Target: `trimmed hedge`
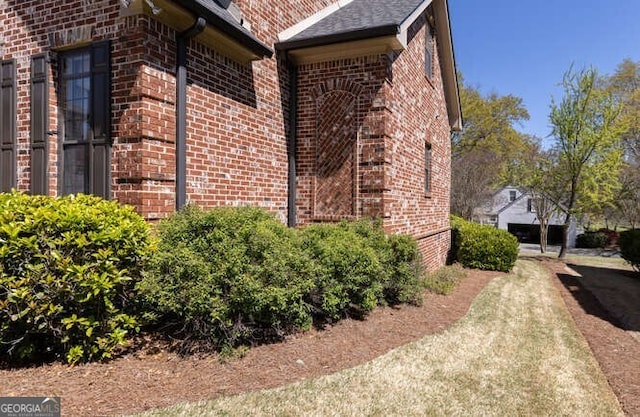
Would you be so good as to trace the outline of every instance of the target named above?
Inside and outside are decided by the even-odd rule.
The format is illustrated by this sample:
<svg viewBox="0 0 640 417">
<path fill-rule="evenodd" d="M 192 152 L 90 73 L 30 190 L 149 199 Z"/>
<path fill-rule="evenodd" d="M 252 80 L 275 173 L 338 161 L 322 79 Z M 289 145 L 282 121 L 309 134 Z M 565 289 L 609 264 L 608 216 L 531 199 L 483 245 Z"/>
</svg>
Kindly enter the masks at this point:
<svg viewBox="0 0 640 417">
<path fill-rule="evenodd" d="M 518 257 L 519 247 L 516 237 L 504 230 L 498 229 L 492 226 L 482 225 L 466 221 L 458 217 L 452 216 L 451 220 L 452 230 L 452 259 L 459 262 L 466 267 L 487 270 L 491 270 L 509 272 L 513 267 Z"/>
<path fill-rule="evenodd" d="M 366 220 L 344 223 L 311 225 L 301 230 L 304 249 L 319 266 L 314 288 L 310 294 L 309 302 L 317 316 L 335 319 L 351 314 L 361 315 L 370 311 L 378 305 L 389 303 L 419 303 L 421 288 L 420 279 L 422 272 L 420 254 L 415 240 L 408 236 L 398 235 L 386 236 L 380 224 Z"/>
<path fill-rule="evenodd" d="M 636 271 L 640 272 L 640 229 L 633 229 L 631 230 L 624 231 L 619 234 L 619 244 L 622 258 L 632 265 Z"/>
<path fill-rule="evenodd" d="M 158 231 L 161 243 L 144 278 L 137 287 L 148 307 L 155 312 L 159 323 L 171 324 L 173 336 L 184 341 L 182 349 L 190 349 L 190 339 L 217 347 L 235 346 L 265 338 L 278 338 L 291 331 L 308 328 L 314 320 L 338 319 L 349 314 L 364 315 L 377 305 L 388 302 L 418 302 L 420 297 L 420 258 L 416 242 L 405 236 L 386 236 L 380 224 L 366 221 L 323 225 L 312 225 L 300 230 L 290 229 L 264 210 L 252 207 L 222 208 L 205 211 L 191 205 L 159 224 Z"/>
<path fill-rule="evenodd" d="M 587 232 L 580 234 L 576 237 L 576 248 L 603 248 L 606 246 L 608 239 L 608 235 L 602 232 L 598 231 L 587 231 Z"/>
<path fill-rule="evenodd" d="M 207 342 L 215 346 L 233 345 L 260 337 L 265 333 L 270 337 L 277 336 L 295 327 L 308 328 L 311 323 L 310 309 L 304 298 L 313 286 L 314 265 L 297 244 L 295 233 L 265 211 L 253 207 L 236 208 L 219 208 L 206 212 L 195 206 L 188 206 L 161 223 L 158 228 L 160 240 L 159 250 L 152 259 L 143 279 L 137 287 L 149 308 L 157 313 L 164 323 L 173 323 L 174 336 L 184 340 L 194 339 Z"/>
<path fill-rule="evenodd" d="M 151 242 L 147 223 L 132 208 L 91 196 L 81 195 L 61 197 L 34 196 L 13 192 L 0 195 L 0 353 L 15 360 L 44 360 L 64 356 L 69 363 L 108 358 L 124 345 L 129 333 L 139 328 L 134 312 L 133 293 L 134 282 L 139 279 Z"/>
</svg>

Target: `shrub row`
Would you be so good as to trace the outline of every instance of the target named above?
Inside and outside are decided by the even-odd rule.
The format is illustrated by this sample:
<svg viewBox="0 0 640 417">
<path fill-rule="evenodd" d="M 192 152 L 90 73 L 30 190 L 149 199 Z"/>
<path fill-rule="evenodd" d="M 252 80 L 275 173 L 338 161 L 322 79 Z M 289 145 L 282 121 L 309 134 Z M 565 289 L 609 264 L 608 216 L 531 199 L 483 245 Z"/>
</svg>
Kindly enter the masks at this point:
<svg viewBox="0 0 640 417">
<path fill-rule="evenodd" d="M 416 242 L 407 236 L 386 236 L 380 224 L 366 221 L 325 225 L 312 225 L 300 230 L 289 229 L 267 212 L 256 208 L 218 208 L 206 212 L 196 207 L 187 207 L 159 225 L 160 248 L 152 259 L 144 278 L 137 287 L 148 309 L 155 312 L 159 322 L 172 325 L 174 336 L 184 340 L 197 340 L 220 346 L 251 342 L 263 337 L 279 337 L 295 329 L 309 327 L 314 320 L 338 319 L 350 314 L 363 315 L 381 303 L 417 302 L 420 295 L 420 260 Z"/>
<path fill-rule="evenodd" d="M 602 232 L 598 231 L 589 231 L 579 234 L 576 238 L 576 248 L 603 248 L 606 246 L 608 239 L 608 235 Z"/>
<path fill-rule="evenodd" d="M 138 327 L 132 301 L 135 279 L 140 276 L 145 257 L 151 244 L 147 223 L 130 208 L 94 197 L 81 195 L 58 198 L 11 193 L 0 194 L 0 358 L 11 356 L 15 361 L 64 357 L 70 362 L 108 358 L 125 343 L 128 333 Z"/>
<path fill-rule="evenodd" d="M 622 258 L 632 265 L 636 271 L 640 272 L 640 229 L 633 229 L 619 233 L 619 240 L 620 250 Z"/>
<path fill-rule="evenodd" d="M 452 247 L 450 261 L 457 261 L 466 267 L 487 270 L 492 270 L 508 272 L 512 269 L 517 259 L 519 248 L 517 238 L 504 230 L 498 229 L 492 226 L 484 225 L 466 221 L 453 215 L 451 219 L 452 231 Z"/>
</svg>

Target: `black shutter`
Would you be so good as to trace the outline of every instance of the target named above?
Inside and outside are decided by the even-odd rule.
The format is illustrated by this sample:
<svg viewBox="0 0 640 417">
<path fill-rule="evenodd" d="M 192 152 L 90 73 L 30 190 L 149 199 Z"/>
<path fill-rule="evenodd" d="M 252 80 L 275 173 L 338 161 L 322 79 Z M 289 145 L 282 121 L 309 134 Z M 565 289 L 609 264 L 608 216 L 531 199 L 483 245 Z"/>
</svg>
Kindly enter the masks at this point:
<svg viewBox="0 0 640 417">
<path fill-rule="evenodd" d="M 14 58 L 9 60 L 4 60 L 0 62 L 0 192 L 9 191 L 16 186 L 16 62 Z"/>
<path fill-rule="evenodd" d="M 111 71 L 110 64 L 110 41 L 103 41 L 93 44 L 91 48 L 92 76 L 92 121 L 93 137 L 90 161 L 90 186 L 93 194 L 106 198 L 110 198 L 110 158 L 111 136 L 111 84 L 110 75 Z"/>
<path fill-rule="evenodd" d="M 47 54 L 38 54 L 31 57 L 31 165 L 31 193 L 48 195 L 48 106 L 49 96 L 48 92 L 49 88 L 47 72 L 48 60 Z"/>
</svg>

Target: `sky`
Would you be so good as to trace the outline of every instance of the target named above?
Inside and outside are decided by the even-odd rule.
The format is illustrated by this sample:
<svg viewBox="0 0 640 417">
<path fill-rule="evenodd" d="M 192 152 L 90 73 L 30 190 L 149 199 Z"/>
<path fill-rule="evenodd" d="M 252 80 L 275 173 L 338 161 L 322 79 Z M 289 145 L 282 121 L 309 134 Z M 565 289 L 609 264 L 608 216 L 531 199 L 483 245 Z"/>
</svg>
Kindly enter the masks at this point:
<svg viewBox="0 0 640 417">
<path fill-rule="evenodd" d="M 516 127 L 519 131 L 543 138 L 545 144 L 551 143 L 549 120 L 550 107 L 552 96 L 558 104 L 562 98 L 561 82 L 564 74 L 569 68 L 579 69 L 591 66 L 597 69 L 599 74 L 612 74 L 624 58 L 640 61 L 640 0 L 558 0 L 550 1 L 528 0 L 448 0 L 452 34 L 457 68 L 464 76 L 465 84 L 479 89 L 483 95 L 494 93 L 521 97 L 531 119 Z"/>
</svg>

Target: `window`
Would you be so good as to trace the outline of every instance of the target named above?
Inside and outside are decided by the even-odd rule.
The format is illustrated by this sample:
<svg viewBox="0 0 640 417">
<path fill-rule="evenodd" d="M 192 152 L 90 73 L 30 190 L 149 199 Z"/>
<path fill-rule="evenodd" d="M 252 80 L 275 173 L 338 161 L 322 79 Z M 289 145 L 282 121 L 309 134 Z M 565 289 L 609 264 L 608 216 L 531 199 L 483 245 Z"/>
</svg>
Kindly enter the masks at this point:
<svg viewBox="0 0 640 417">
<path fill-rule="evenodd" d="M 533 199 L 529 198 L 527 201 L 527 212 L 535 213 L 536 209 L 535 211 L 534 203 Z"/>
<path fill-rule="evenodd" d="M 433 58 L 434 46 L 434 40 L 432 26 L 427 22 L 426 26 L 425 49 L 425 73 L 427 77 L 432 78 L 433 74 L 433 64 L 434 56 Z"/>
<path fill-rule="evenodd" d="M 432 166 L 432 153 L 431 144 L 425 142 L 425 193 L 428 194 L 431 192 Z"/>
<path fill-rule="evenodd" d="M 516 191 L 512 190 L 510 191 L 509 192 L 509 201 L 512 202 L 516 200 Z"/>
<path fill-rule="evenodd" d="M 111 110 L 110 112 L 109 42 L 100 42 L 89 47 L 60 53 L 60 90 L 62 158 L 62 179 L 61 194 L 90 193 L 109 199 L 110 124 Z"/>
</svg>

